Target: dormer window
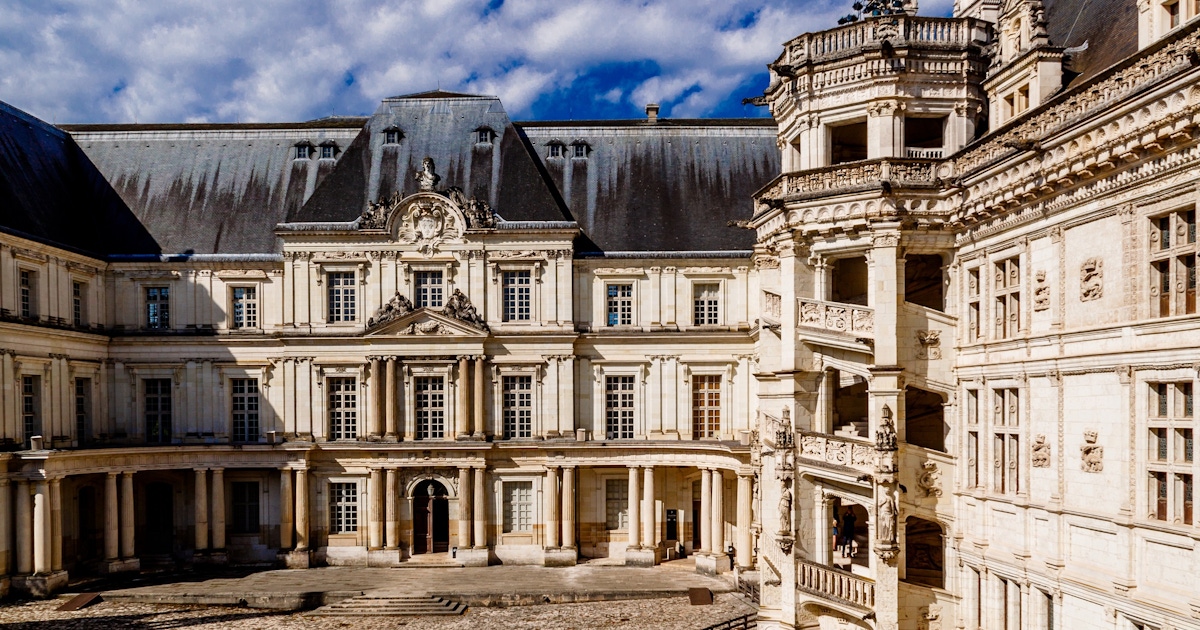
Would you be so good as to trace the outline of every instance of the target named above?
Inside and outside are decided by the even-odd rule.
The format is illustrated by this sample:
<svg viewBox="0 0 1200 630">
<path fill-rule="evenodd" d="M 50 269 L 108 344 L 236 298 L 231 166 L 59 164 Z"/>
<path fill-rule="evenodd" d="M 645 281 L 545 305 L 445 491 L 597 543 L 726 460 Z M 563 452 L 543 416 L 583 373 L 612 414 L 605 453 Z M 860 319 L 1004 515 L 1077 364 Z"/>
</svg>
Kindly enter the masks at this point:
<svg viewBox="0 0 1200 630">
<path fill-rule="evenodd" d="M 299 144 L 294 147 L 294 159 L 301 160 L 310 159 L 312 154 L 312 146 L 308 144 Z"/>
<path fill-rule="evenodd" d="M 481 128 L 475 131 L 475 142 L 478 144 L 491 144 L 495 135 L 492 129 L 484 127 L 486 128 Z"/>
<path fill-rule="evenodd" d="M 565 149 L 564 145 L 557 143 L 552 143 L 546 146 L 548 151 L 547 156 L 551 158 L 559 158 L 564 157 Z"/>
<path fill-rule="evenodd" d="M 391 145 L 399 144 L 399 143 L 403 136 L 402 132 L 398 128 L 389 128 L 384 131 L 384 144 Z"/>
<path fill-rule="evenodd" d="M 575 158 L 586 158 L 588 155 L 589 148 L 586 143 L 578 142 L 572 145 L 572 156 Z"/>
<path fill-rule="evenodd" d="M 337 145 L 331 141 L 326 141 L 321 144 L 319 148 L 320 150 L 320 159 L 324 160 L 328 159 L 330 160 L 335 159 Z"/>
</svg>

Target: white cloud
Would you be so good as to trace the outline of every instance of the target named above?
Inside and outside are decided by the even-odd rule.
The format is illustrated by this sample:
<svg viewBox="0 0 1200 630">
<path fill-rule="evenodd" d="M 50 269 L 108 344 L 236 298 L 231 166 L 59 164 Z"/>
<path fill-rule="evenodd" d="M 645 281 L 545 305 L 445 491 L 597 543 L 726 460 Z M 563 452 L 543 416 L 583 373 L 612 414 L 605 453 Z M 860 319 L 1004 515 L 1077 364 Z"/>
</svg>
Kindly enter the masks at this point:
<svg viewBox="0 0 1200 630">
<path fill-rule="evenodd" d="M 601 85 L 592 102 L 662 102 L 665 115 L 703 115 L 725 101 L 748 95 L 731 93 L 778 56 L 783 42 L 804 31 L 826 28 L 848 10 L 849 1 L 827 0 L 696 2 L 692 0 L 596 0 L 580 4 L 555 0 L 510 0 L 488 13 L 489 0 L 208 0 L 204 3 L 181 0 L 82 2 L 71 0 L 0 0 L 0 98 L 39 116 L 59 122 L 125 121 L 262 121 L 301 120 L 336 113 L 370 113 L 382 97 L 436 88 L 498 94 L 513 117 L 527 117 L 538 97 L 565 88 L 599 64 L 652 62 L 659 74 L 638 84 Z"/>
</svg>

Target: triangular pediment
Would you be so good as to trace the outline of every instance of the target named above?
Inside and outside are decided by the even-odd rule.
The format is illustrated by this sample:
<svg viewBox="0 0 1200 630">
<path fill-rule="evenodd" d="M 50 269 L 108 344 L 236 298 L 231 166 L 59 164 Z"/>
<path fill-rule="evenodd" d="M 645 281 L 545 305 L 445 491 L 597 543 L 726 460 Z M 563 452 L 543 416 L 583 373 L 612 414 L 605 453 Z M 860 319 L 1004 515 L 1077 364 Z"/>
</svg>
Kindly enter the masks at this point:
<svg viewBox="0 0 1200 630">
<path fill-rule="evenodd" d="M 485 337 L 488 333 L 469 324 L 427 308 L 420 308 L 397 318 L 378 324 L 367 331 L 366 336 L 376 337 L 381 336 L 452 336 Z"/>
</svg>

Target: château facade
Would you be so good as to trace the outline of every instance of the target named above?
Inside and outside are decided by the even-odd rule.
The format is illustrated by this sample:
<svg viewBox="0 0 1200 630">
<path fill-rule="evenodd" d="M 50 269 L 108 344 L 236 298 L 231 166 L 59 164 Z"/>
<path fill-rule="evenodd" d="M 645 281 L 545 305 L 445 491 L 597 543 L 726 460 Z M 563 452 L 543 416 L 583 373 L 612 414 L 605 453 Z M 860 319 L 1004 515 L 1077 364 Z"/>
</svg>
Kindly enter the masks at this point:
<svg viewBox="0 0 1200 630">
<path fill-rule="evenodd" d="M 1172 1 L 979 0 L 959 3 L 951 19 L 888 11 L 787 41 L 761 98 L 772 119 L 665 120 L 651 104 L 643 121 L 511 122 L 497 98 L 437 91 L 385 99 L 371 116 L 279 124 L 49 125 L 0 103 L 0 508 L 0 587 L 43 595 L 63 588 L 69 575 L 204 563 L 275 563 L 288 567 L 417 563 L 569 565 L 604 556 L 637 568 L 694 555 L 698 571 L 758 575 L 762 628 L 1200 630 L 1200 529 L 1193 511 L 1199 324 L 1196 313 L 1196 182 L 1200 180 L 1200 23 L 1196 7 Z"/>
</svg>

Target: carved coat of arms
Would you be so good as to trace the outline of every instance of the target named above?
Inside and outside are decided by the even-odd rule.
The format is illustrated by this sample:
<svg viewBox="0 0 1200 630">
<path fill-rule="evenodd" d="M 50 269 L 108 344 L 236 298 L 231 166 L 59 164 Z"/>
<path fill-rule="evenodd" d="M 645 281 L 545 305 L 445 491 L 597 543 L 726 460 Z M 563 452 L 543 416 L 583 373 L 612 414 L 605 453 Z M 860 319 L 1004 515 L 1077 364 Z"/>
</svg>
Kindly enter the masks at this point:
<svg viewBox="0 0 1200 630">
<path fill-rule="evenodd" d="M 409 207 L 402 219 L 397 235 L 399 242 L 406 244 L 416 244 L 419 251 L 428 258 L 438 251 L 439 246 L 445 241 L 458 238 L 461 232 L 457 219 L 454 213 L 442 205 L 428 200 L 420 200 Z"/>
</svg>

